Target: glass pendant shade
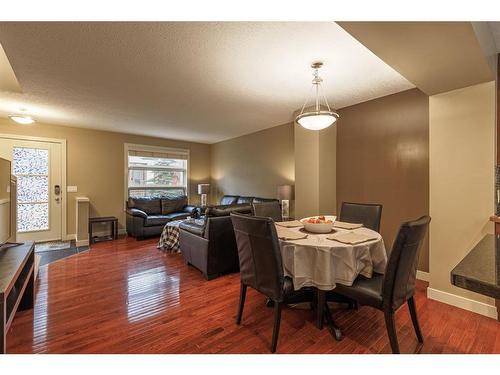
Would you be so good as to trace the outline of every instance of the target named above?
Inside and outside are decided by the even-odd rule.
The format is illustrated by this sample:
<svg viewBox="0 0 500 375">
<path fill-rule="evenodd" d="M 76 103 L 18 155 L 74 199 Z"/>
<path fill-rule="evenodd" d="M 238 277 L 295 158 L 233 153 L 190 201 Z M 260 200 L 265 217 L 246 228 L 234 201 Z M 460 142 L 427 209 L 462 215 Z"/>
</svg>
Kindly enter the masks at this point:
<svg viewBox="0 0 500 375">
<path fill-rule="evenodd" d="M 295 120 L 298 124 L 307 129 L 312 130 L 322 130 L 334 124 L 340 116 L 334 111 L 330 107 L 321 87 L 322 80 L 319 76 L 318 70 L 324 65 L 320 62 L 315 62 L 311 66 L 314 70 L 313 76 L 314 76 L 312 83 L 315 90 L 315 104 L 311 107 L 306 108 L 308 101 L 307 99 L 304 104 L 300 113 Z"/>
<path fill-rule="evenodd" d="M 332 125 L 336 122 L 339 116 L 336 112 L 332 112 L 323 111 L 319 113 L 313 112 L 307 112 L 300 115 L 296 118 L 297 123 L 307 129 L 312 130 L 321 130 L 326 128 Z"/>
</svg>

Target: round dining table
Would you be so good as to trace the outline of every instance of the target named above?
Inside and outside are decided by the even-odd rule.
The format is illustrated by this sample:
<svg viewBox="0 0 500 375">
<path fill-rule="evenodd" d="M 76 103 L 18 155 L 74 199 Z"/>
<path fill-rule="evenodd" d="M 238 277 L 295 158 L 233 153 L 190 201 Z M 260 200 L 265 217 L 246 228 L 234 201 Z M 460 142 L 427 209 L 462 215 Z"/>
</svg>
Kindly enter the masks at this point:
<svg viewBox="0 0 500 375">
<path fill-rule="evenodd" d="M 277 223 L 276 226 L 282 255 L 284 274 L 293 280 L 294 289 L 298 290 L 304 287 L 313 287 L 317 289 L 317 327 L 323 329 L 324 311 L 323 307 L 326 300 L 326 292 L 335 289 L 336 284 L 352 285 L 356 278 L 361 275 L 368 278 L 372 277 L 373 273 L 384 273 L 387 262 L 387 255 L 383 239 L 379 233 L 364 227 L 353 229 L 345 229 L 334 227 L 331 233 L 325 234 L 318 234 L 306 232 L 303 226 L 290 227 L 284 228 L 285 223 Z M 349 232 L 363 236 L 367 240 L 357 243 L 345 243 L 345 239 L 341 235 Z M 303 237 L 299 239 L 288 239 L 286 233 L 291 237 L 292 232 Z M 333 239 L 338 236 L 343 241 Z"/>
</svg>

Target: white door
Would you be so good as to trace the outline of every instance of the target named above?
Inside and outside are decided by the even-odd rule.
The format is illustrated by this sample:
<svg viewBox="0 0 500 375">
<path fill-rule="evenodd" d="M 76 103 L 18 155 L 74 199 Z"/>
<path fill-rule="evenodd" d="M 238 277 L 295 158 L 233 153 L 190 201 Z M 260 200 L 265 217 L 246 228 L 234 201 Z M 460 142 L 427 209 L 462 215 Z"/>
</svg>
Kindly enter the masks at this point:
<svg viewBox="0 0 500 375">
<path fill-rule="evenodd" d="M 17 178 L 17 241 L 24 241 L 31 240 L 39 242 L 62 239 L 62 188 L 62 166 L 61 143 L 34 141 L 11 138 L 0 138 L 0 157 L 11 160 L 12 172 Z"/>
</svg>

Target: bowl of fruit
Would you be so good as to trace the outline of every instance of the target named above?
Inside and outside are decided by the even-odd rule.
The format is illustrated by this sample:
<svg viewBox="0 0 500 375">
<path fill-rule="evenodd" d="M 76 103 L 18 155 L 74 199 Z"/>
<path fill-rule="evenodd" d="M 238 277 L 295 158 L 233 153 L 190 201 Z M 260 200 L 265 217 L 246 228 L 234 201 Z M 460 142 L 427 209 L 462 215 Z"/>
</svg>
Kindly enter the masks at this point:
<svg viewBox="0 0 500 375">
<path fill-rule="evenodd" d="M 336 216 L 328 216 L 323 215 L 319 216 L 316 216 L 304 218 L 300 220 L 303 225 L 305 230 L 309 232 L 318 233 L 329 233 L 333 230 L 333 225 L 336 219 Z"/>
</svg>

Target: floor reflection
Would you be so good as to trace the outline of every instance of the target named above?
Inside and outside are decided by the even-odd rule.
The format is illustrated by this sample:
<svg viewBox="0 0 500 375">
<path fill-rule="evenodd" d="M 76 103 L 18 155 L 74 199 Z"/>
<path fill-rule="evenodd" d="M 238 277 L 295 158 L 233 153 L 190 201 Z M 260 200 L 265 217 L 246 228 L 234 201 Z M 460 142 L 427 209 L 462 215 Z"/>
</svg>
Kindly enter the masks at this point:
<svg viewBox="0 0 500 375">
<path fill-rule="evenodd" d="M 176 275 L 168 275 L 165 267 L 161 266 L 156 268 L 129 274 L 127 281 L 127 314 L 129 322 L 135 322 L 143 320 L 159 314 L 170 307 L 179 305 L 179 277 Z"/>
</svg>

